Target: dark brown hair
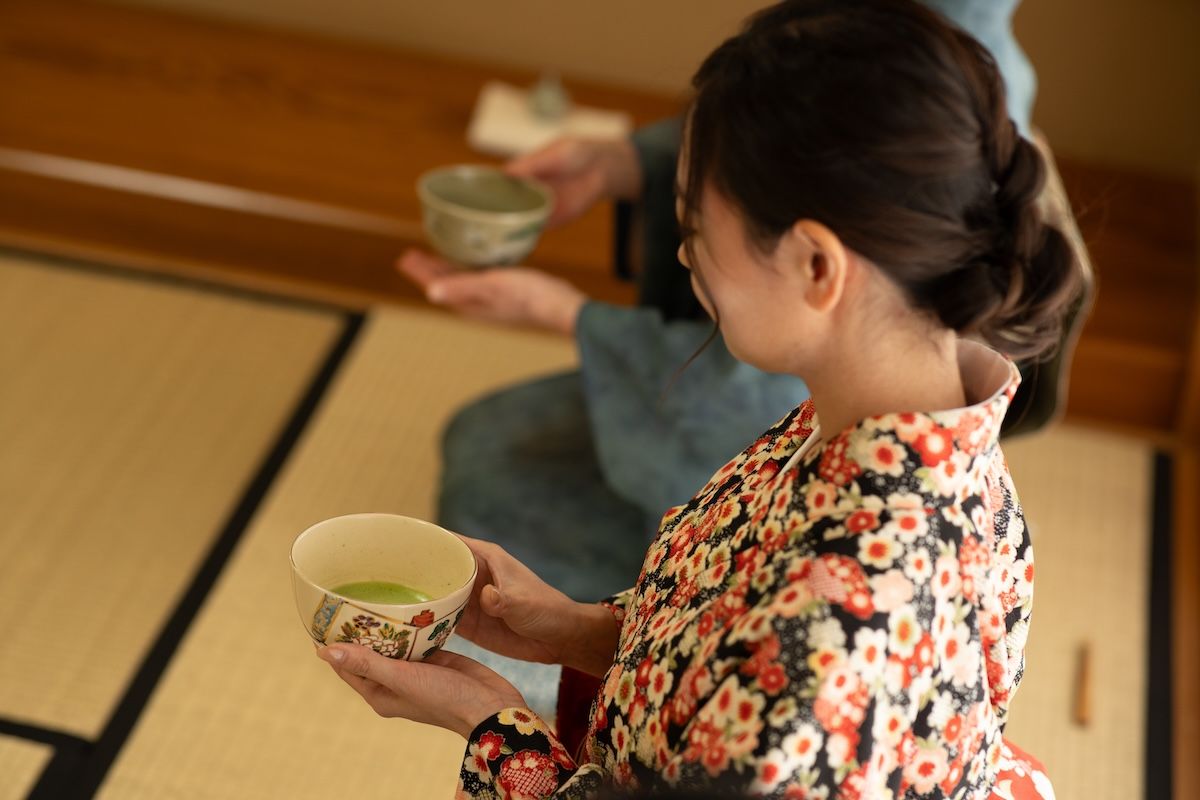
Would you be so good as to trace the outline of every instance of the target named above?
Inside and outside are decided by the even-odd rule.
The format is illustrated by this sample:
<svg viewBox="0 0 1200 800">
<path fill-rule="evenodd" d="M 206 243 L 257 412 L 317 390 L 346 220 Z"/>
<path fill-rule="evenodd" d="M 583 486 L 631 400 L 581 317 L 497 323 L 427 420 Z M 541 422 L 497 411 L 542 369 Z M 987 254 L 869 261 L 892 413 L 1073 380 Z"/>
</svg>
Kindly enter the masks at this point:
<svg viewBox="0 0 1200 800">
<path fill-rule="evenodd" d="M 686 133 L 687 185 L 683 188 L 684 228 L 697 212 L 704 187 L 711 185 L 738 209 L 755 244 L 768 253 L 797 220 L 808 218 L 830 227 L 849 248 L 869 259 L 905 290 L 914 306 L 932 312 L 945 326 L 964 334 L 976 334 L 1010 356 L 1041 355 L 1058 341 L 1062 314 L 1079 284 L 1078 266 L 1063 232 L 1044 224 L 1036 203 L 1047 169 L 1035 146 L 1020 136 L 1007 113 L 1003 85 L 991 55 L 976 40 L 912 0 L 789 0 L 760 11 L 707 58 L 693 79 L 695 92 Z"/>
</svg>

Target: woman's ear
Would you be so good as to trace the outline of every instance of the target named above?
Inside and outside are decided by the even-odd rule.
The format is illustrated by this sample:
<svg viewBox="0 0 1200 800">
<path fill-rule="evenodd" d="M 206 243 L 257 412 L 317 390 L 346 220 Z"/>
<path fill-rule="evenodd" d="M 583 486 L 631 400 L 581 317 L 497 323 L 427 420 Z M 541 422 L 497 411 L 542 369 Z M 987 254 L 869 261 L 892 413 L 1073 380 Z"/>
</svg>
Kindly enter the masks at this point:
<svg viewBox="0 0 1200 800">
<path fill-rule="evenodd" d="M 828 312 L 836 306 L 844 292 L 849 267 L 847 250 L 837 235 L 823 224 L 810 219 L 803 219 L 796 222 L 784 235 L 786 246 L 776 251 L 790 263 L 784 266 L 801 279 L 803 297 L 812 309 L 819 312 Z"/>
</svg>

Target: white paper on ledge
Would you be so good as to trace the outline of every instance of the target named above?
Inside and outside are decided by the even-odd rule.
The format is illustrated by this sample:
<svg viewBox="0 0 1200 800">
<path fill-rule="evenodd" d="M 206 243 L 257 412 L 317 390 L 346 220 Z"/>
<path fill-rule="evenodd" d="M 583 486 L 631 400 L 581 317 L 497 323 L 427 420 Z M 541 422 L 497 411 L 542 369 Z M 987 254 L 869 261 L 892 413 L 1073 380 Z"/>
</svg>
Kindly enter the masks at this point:
<svg viewBox="0 0 1200 800">
<path fill-rule="evenodd" d="M 572 105 L 568 113 L 558 120 L 548 121 L 536 116 L 531 109 L 528 91 L 497 81 L 485 83 L 480 93 L 467 133 L 468 143 L 477 150 L 491 155 L 509 157 L 532 151 L 561 136 L 568 135 L 616 139 L 628 136 L 632 129 L 632 119 L 628 113 Z"/>
</svg>

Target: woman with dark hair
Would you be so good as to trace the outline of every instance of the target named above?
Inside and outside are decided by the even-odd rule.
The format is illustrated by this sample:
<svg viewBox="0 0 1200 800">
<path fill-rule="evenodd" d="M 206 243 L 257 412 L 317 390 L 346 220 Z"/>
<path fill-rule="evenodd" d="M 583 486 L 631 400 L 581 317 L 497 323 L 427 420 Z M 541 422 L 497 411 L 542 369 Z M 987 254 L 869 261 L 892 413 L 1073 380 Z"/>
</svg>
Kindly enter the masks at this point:
<svg viewBox="0 0 1200 800">
<path fill-rule="evenodd" d="M 394 662 L 351 644 L 324 648 L 319 654 L 381 714 L 438 724 L 468 737 L 460 792 L 473 797 L 583 797 L 605 783 L 648 789 L 703 787 L 777 797 L 1050 798 L 1054 794 L 1039 765 L 1002 737 L 1009 706 L 1023 674 L 1034 570 L 1029 536 L 997 438 L 1019 376 L 1008 356 L 1035 355 L 1051 345 L 1080 277 L 1063 233 L 1044 224 L 1035 204 L 1046 166 L 1009 119 L 993 60 L 979 43 L 910 0 L 792 0 L 764 10 L 707 58 L 697 74 L 679 170 L 678 210 L 694 289 L 734 356 L 761 369 L 803 376 L 813 395 L 721 469 L 688 503 L 667 510 L 634 588 L 600 605 L 575 602 L 548 586 L 495 544 L 471 541 L 481 573 L 460 633 L 483 647 L 512 657 L 570 666 L 603 678 L 583 748 L 573 758 L 504 678 L 465 657 L 440 652 L 421 664 Z"/>
<path fill-rule="evenodd" d="M 732 357 L 719 336 L 697 357 L 687 360 L 707 334 L 710 321 L 693 294 L 688 273 L 675 256 L 680 243 L 674 209 L 675 172 L 682 136 L 682 119 L 671 119 L 637 130 L 629 139 L 613 141 L 565 138 L 507 164 L 510 173 L 544 180 L 557 194 L 551 227 L 570 222 L 599 202 L 617 200 L 617 273 L 637 284 L 636 307 L 596 302 L 565 280 L 533 268 L 462 269 L 433 255 L 412 248 L 399 261 L 400 272 L 419 284 L 433 303 L 470 317 L 532 327 L 568 336 L 578 349 L 579 369 L 538 378 L 485 394 L 456 411 L 443 433 L 436 521 L 454 531 L 501 544 L 551 584 L 578 600 L 595 600 L 628 586 L 640 569 L 641 559 L 665 508 L 684 502 L 734 453 L 809 395 L 804 382 L 796 376 L 765 373 Z M 1035 83 L 1032 67 L 1012 35 L 1011 22 L 1018 0 L 921 0 L 979 40 L 993 55 L 1005 84 L 1009 113 L 1023 134 L 1028 131 Z M 1004 423 L 1004 435 L 1036 429 L 1056 410 L 1056 361 L 1018 363 L 1025 376 Z M 470 650 L 521 683 L 532 703 L 546 705 L 540 691 L 529 692 L 528 669 Z"/>
<path fill-rule="evenodd" d="M 636 306 L 594 301 L 566 280 L 527 266 L 464 270 L 436 256 L 411 248 L 397 261 L 400 272 L 419 284 L 433 303 L 466 316 L 549 331 L 570 338 L 578 351 L 578 368 L 525 381 L 487 393 L 457 410 L 443 431 L 436 522 L 454 531 L 500 544 L 547 582 L 576 600 L 594 601 L 628 586 L 638 574 L 646 547 L 656 534 L 663 509 L 682 503 L 746 443 L 809 396 L 799 376 L 767 373 L 734 358 L 719 335 L 697 354 L 712 324 L 692 290 L 689 271 L 678 262 L 679 228 L 675 213 L 675 176 L 682 136 L 682 117 L 643 127 L 624 140 L 562 139 L 507 163 L 511 174 L 544 180 L 557 195 L 550 226 L 567 224 L 599 202 L 615 201 L 617 276 L 637 283 Z M 1009 113 L 1021 132 L 1028 131 L 1035 81 L 1032 69 L 1012 34 L 1011 21 L 1019 0 L 920 0 L 978 39 L 993 55 L 1005 85 Z M 1004 421 L 1001 438 L 1040 429 L 1061 409 L 1067 347 L 1047 359 L 1018 361 L 1023 378 Z M 452 648 L 501 672 L 520 689 L 531 707 L 550 716 L 558 703 L 587 703 L 593 688 L 572 672 L 560 683 L 558 666 L 518 663 L 456 639 Z M 569 725 L 561 731 L 568 741 L 576 742 L 582 731 Z M 1062 196 L 1048 187 L 1045 200 Z"/>
</svg>

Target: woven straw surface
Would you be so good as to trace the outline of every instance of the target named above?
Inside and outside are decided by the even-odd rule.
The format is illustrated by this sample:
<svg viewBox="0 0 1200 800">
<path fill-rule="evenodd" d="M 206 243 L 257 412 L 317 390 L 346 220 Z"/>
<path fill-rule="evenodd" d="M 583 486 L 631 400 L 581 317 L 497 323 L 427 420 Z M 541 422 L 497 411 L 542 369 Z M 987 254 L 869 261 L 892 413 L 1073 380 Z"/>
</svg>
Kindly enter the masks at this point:
<svg viewBox="0 0 1200 800">
<path fill-rule="evenodd" d="M 1141 797 L 1143 785 L 1147 646 L 1153 451 L 1145 442 L 1064 425 L 1048 433 L 1012 442 L 1005 449 L 1033 535 L 1036 574 L 1033 618 L 1027 650 L 1025 679 L 1013 702 L 1007 733 L 1010 739 L 1044 762 L 1059 798 L 1124 799 Z M 1086 643 L 1091 648 L 1090 724 L 1085 727 L 1074 723 L 1079 648 Z"/>
<path fill-rule="evenodd" d="M 23 800 L 35 783 L 53 754 L 52 748 L 47 745 L 18 738 L 0 735 L 0 800 Z"/>
<path fill-rule="evenodd" d="M 105 800 L 287 797 L 291 800 L 353 797 L 357 800 L 451 797 L 464 744 L 455 734 L 401 720 L 381 720 L 314 655 L 291 598 L 288 550 L 295 535 L 314 522 L 334 515 L 362 511 L 385 511 L 427 518 L 432 513 L 440 429 L 450 414 L 470 398 L 491 388 L 572 365 L 575 352 L 568 340 L 466 324 L 443 315 L 413 309 L 374 313 L 309 428 L 216 587 L 101 792 Z"/>
<path fill-rule="evenodd" d="M 83 271 L 6 254 L 0 257 L 0 422 L 0 606 L 7 610 L 4 640 L 0 647 L 0 716 L 96 737 L 152 641 L 338 333 L 342 322 L 337 315 L 172 284 Z"/>
</svg>

